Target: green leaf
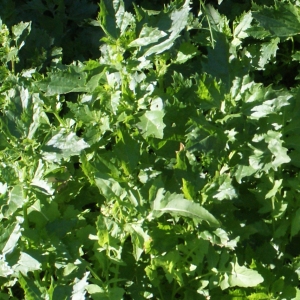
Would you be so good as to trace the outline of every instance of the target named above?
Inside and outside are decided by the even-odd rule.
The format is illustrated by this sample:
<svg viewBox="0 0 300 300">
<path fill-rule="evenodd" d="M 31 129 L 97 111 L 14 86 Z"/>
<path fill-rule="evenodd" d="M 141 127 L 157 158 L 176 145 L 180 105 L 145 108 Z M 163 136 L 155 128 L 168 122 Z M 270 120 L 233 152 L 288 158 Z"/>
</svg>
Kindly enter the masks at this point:
<svg viewBox="0 0 300 300">
<path fill-rule="evenodd" d="M 138 128 L 142 131 L 143 138 L 152 137 L 153 137 L 161 139 L 163 138 L 163 131 L 166 125 L 163 122 L 164 112 L 162 111 L 146 111 L 145 114 L 140 117 L 140 121 L 141 122 L 137 123 Z"/>
<path fill-rule="evenodd" d="M 132 174 L 134 170 L 137 166 L 140 158 L 139 146 L 136 140 L 133 139 L 126 131 L 120 130 L 117 134 L 118 141 L 114 148 L 114 152 L 116 156 L 121 162 L 122 167 L 127 175 Z"/>
<path fill-rule="evenodd" d="M 113 114 L 116 114 L 117 112 L 121 97 L 121 91 L 118 91 L 111 93 L 111 97 L 110 102 L 108 106 L 110 110 L 111 110 Z"/>
<path fill-rule="evenodd" d="M 33 257 L 32 256 L 25 252 L 21 252 L 20 258 L 19 259 L 16 265 L 13 266 L 14 271 L 15 273 L 19 273 L 19 272 L 26 276 L 28 272 L 32 271 L 36 271 L 41 269 L 41 263 Z"/>
<path fill-rule="evenodd" d="M 79 155 L 82 151 L 90 146 L 82 139 L 76 136 L 75 132 L 69 132 L 64 128 L 62 128 L 52 136 L 50 140 L 46 142 L 45 146 L 42 148 L 43 152 L 43 155 L 46 160 L 53 161 L 58 161 L 62 158 L 67 159 L 75 155 Z"/>
<path fill-rule="evenodd" d="M 158 213 L 157 217 L 165 213 L 168 213 L 175 216 L 179 216 L 188 217 L 196 220 L 201 222 L 205 221 L 212 226 L 217 227 L 220 225 L 216 218 L 211 214 L 204 208 L 198 204 L 189 200 L 183 199 L 183 195 L 177 194 L 170 195 L 166 195 L 163 199 L 155 198 L 153 209 L 154 215 Z"/>
<path fill-rule="evenodd" d="M 86 293 L 85 289 L 88 285 L 87 279 L 90 273 L 91 272 L 86 272 L 84 275 L 80 280 L 76 278 L 74 281 L 74 282 L 71 299 L 74 300 L 85 299 L 85 295 Z"/>
<path fill-rule="evenodd" d="M 183 5 L 180 9 L 176 9 L 171 12 L 169 16 L 162 13 L 162 18 L 158 21 L 165 27 L 166 24 L 170 24 L 170 28 L 163 28 L 163 32 L 168 32 L 169 34 L 160 41 L 155 45 L 151 47 L 142 55 L 146 57 L 155 54 L 159 54 L 171 48 L 178 37 L 180 33 L 185 27 L 188 23 L 188 17 L 190 8 L 189 7 L 189 0 L 186 0 Z M 160 28 L 156 28 L 157 31 L 161 32 Z"/>
<path fill-rule="evenodd" d="M 9 197 L 8 204 L 4 206 L 1 207 L 2 212 L 5 217 L 9 217 L 13 215 L 14 213 L 26 203 L 28 199 L 24 198 L 24 193 L 23 186 L 21 185 L 16 185 L 11 191 Z"/>
<path fill-rule="evenodd" d="M 31 300 L 38 300 L 43 298 L 43 296 L 37 285 L 36 285 L 34 281 L 26 277 L 21 274 L 19 274 L 19 276 L 18 280 L 25 293 L 26 299 Z"/>
<path fill-rule="evenodd" d="M 234 23 L 238 25 L 234 28 L 234 32 L 233 34 L 235 38 L 242 39 L 248 37 L 248 33 L 245 31 L 251 27 L 251 23 L 253 19 L 252 16 L 251 12 L 248 12 L 243 15 L 239 21 Z"/>
<path fill-rule="evenodd" d="M 45 96 L 50 96 L 69 93 L 72 92 L 87 92 L 86 82 L 87 76 L 86 72 L 83 72 L 81 68 L 74 65 L 68 67 L 68 69 L 55 72 L 51 73 L 48 73 L 48 77 L 43 80 L 37 84 L 40 89 L 45 92 Z"/>
<path fill-rule="evenodd" d="M 12 222 L 12 223 L 3 228 L 3 232 L 0 236 L 0 248 L 3 255 L 9 254 L 17 247 L 17 243 L 21 235 L 21 229 L 20 224 L 16 222 Z"/>
<path fill-rule="evenodd" d="M 223 200 L 226 199 L 231 200 L 237 197 L 237 194 L 233 186 L 232 185 L 231 180 L 229 176 L 222 176 L 221 179 L 221 183 L 218 189 L 218 193 L 213 196 L 213 198 L 215 198 L 219 200 Z"/>
<path fill-rule="evenodd" d="M 229 282 L 230 286 L 249 287 L 251 287 L 256 286 L 264 281 L 264 279 L 257 271 L 249 269 L 244 266 L 240 266 L 237 262 L 235 264 L 231 263 L 232 268 L 232 272 L 229 276 Z"/>
<path fill-rule="evenodd" d="M 4 257 L 1 257 L 0 262 L 0 277 L 6 277 L 12 274 L 13 274 L 13 270 L 12 269 L 4 259 Z"/>
<path fill-rule="evenodd" d="M 271 114 L 275 114 L 279 112 L 281 108 L 285 106 L 290 105 L 290 102 L 289 102 L 292 97 L 292 95 L 285 91 L 278 91 L 274 96 L 272 90 L 266 90 L 265 92 L 265 96 L 263 96 L 267 99 L 270 97 L 274 97 L 273 99 L 267 100 L 264 101 L 263 104 L 254 107 L 250 110 L 252 111 L 251 116 L 253 118 L 259 119 L 260 118 L 265 117 Z"/>
<path fill-rule="evenodd" d="M 252 13 L 253 17 L 259 22 L 261 26 L 265 28 L 275 36 L 280 37 L 284 37 L 296 35 L 300 33 L 300 18 L 298 10 L 296 6 L 290 3 L 277 2 L 275 7 L 266 7 L 256 12 Z"/>
<path fill-rule="evenodd" d="M 125 11 L 124 2 L 121 0 L 116 0 L 112 1 L 106 0 L 100 1 L 100 12 L 98 17 L 100 21 L 101 26 L 105 33 L 111 38 L 116 40 L 125 32 L 128 26 L 134 22 L 133 16 L 129 13 Z"/>
<path fill-rule="evenodd" d="M 159 40 L 167 35 L 167 33 L 158 29 L 159 28 L 152 28 L 147 26 L 147 24 L 145 24 L 140 32 L 139 36 L 140 37 L 136 39 L 129 44 L 128 47 L 136 47 L 147 46 L 150 44 L 152 44 L 158 42 Z"/>
<path fill-rule="evenodd" d="M 289 156 L 287 155 L 288 149 L 282 146 L 283 141 L 280 139 L 282 135 L 281 133 L 269 130 L 265 136 L 265 140 L 268 144 L 268 147 L 271 152 L 274 156 L 272 163 L 274 170 L 277 170 L 277 167 L 281 166 L 282 164 L 289 163 L 291 160 Z"/>
<path fill-rule="evenodd" d="M 278 45 L 280 41 L 281 40 L 277 37 L 268 42 L 262 44 L 261 51 L 261 55 L 258 63 L 259 67 L 263 69 L 266 64 L 268 63 L 271 58 L 272 57 L 276 57 L 276 53 L 278 49 Z"/>
<path fill-rule="evenodd" d="M 193 57 L 198 54 L 198 50 L 197 49 L 193 44 L 186 42 L 181 44 L 179 49 L 178 52 L 177 57 L 175 61 L 177 63 L 182 64 L 186 62 Z"/>
<path fill-rule="evenodd" d="M 113 199 L 117 197 L 118 199 L 122 199 L 126 196 L 126 192 L 117 181 L 112 178 L 111 179 L 108 175 L 97 172 L 95 175 L 95 183 L 102 195 L 106 197 L 106 199 Z"/>
<path fill-rule="evenodd" d="M 150 239 L 148 235 L 144 230 L 142 226 L 138 224 L 126 224 L 125 229 L 130 233 L 132 245 L 133 245 L 133 254 L 136 261 L 138 261 L 144 251 L 145 242 Z"/>
<path fill-rule="evenodd" d="M 275 180 L 274 183 L 274 187 L 266 194 L 265 198 L 268 199 L 266 198 L 271 198 L 275 196 L 282 184 L 282 180 Z"/>
<path fill-rule="evenodd" d="M 217 40 L 214 49 L 208 48 L 208 57 L 207 62 L 202 62 L 203 70 L 214 77 L 218 80 L 222 80 L 222 83 L 225 85 L 226 89 L 230 89 L 231 85 L 231 81 L 233 80 L 233 72 L 231 72 L 229 64 L 229 45 L 225 34 L 217 32 L 216 37 Z"/>
<path fill-rule="evenodd" d="M 297 209 L 297 210 L 294 214 L 292 218 L 291 227 L 291 237 L 295 236 L 296 235 L 297 235 L 300 230 L 300 224 L 299 220 L 300 216 L 300 209 Z"/>
<path fill-rule="evenodd" d="M 229 287 L 237 286 L 242 287 L 254 287 L 258 285 L 264 281 L 264 279 L 257 271 L 250 269 L 249 269 L 244 266 L 240 266 L 236 261 L 235 263 L 231 262 L 230 263 L 231 272 L 226 272 L 224 275 L 225 278 L 221 281 L 221 287 L 222 289 L 226 289 Z"/>
<path fill-rule="evenodd" d="M 31 22 L 21 22 L 16 25 L 12 26 L 12 32 L 17 43 L 16 43 L 19 50 L 25 44 L 24 42 L 26 38 L 29 34 L 31 30 Z"/>
<path fill-rule="evenodd" d="M 210 25 L 209 27 L 210 27 L 216 32 L 221 32 L 222 30 L 221 26 L 220 26 L 222 22 L 222 17 L 220 13 L 210 4 L 208 4 L 202 9 L 204 9 L 206 17 Z M 214 44 L 214 41 L 212 41 L 212 44 Z"/>
</svg>

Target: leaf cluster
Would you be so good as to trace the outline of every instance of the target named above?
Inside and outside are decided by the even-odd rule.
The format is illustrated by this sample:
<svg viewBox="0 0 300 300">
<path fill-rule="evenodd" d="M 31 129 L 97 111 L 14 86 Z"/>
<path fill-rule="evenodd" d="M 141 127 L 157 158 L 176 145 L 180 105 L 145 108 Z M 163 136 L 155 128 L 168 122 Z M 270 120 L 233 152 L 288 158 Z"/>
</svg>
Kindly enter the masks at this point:
<svg viewBox="0 0 300 300">
<path fill-rule="evenodd" d="M 171 1 L 158 8 L 149 2 L 115 1 L 101 0 L 99 6 L 88 0 L 66 1 L 47 1 L 33 0 L 19 6 L 14 1 L 6 0 L 3 5 L 0 35 L 0 221 L 0 293 L 1 299 L 212 299 L 299 299 L 299 179 L 300 157 L 298 64 L 300 59 L 298 45 L 300 15 L 298 2 L 278 1 L 265 4 L 258 2 L 239 4 L 231 0 L 234 10 L 228 11 L 224 1 L 195 4 L 188 0 Z M 9 20 L 18 20 L 14 25 Z"/>
</svg>

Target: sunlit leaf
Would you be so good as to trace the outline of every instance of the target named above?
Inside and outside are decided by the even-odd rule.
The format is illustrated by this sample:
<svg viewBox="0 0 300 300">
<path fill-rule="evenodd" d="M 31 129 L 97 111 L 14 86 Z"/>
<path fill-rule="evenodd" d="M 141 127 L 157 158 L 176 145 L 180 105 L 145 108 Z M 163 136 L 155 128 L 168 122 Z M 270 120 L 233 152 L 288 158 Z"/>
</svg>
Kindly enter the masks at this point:
<svg viewBox="0 0 300 300">
<path fill-rule="evenodd" d="M 154 137 L 162 139 L 163 137 L 163 131 L 166 125 L 163 122 L 164 112 L 162 111 L 146 111 L 145 114 L 140 117 L 140 122 L 136 125 L 141 129 L 142 133 L 142 134 L 145 138 L 150 137 Z"/>
</svg>

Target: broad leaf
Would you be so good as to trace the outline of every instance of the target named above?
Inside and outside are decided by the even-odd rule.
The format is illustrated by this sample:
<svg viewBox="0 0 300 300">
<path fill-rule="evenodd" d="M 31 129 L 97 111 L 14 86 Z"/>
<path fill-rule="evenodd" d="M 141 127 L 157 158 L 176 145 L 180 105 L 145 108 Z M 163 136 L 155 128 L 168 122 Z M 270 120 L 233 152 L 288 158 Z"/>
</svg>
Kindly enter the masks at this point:
<svg viewBox="0 0 300 300">
<path fill-rule="evenodd" d="M 67 159 L 74 155 L 80 155 L 81 151 L 90 146 L 85 141 L 77 136 L 74 132 L 67 132 L 67 129 L 62 128 L 47 142 L 43 148 L 43 154 L 44 158 L 50 161 L 57 161 L 62 158 Z"/>
<path fill-rule="evenodd" d="M 128 46 L 131 47 L 136 47 L 147 46 L 150 44 L 158 42 L 159 40 L 167 35 L 164 31 L 162 31 L 157 28 L 153 28 L 149 27 L 146 25 L 144 25 L 139 35 L 139 38 L 131 42 Z"/>
<path fill-rule="evenodd" d="M 230 274 L 228 274 L 228 282 L 231 287 L 233 286 L 246 287 L 254 287 L 263 282 L 265 280 L 264 279 L 257 271 L 249 269 L 244 266 L 240 266 L 237 262 L 235 263 L 231 263 L 232 270 Z"/>
<path fill-rule="evenodd" d="M 58 71 L 53 73 L 49 73 L 47 78 L 45 78 L 42 82 L 38 83 L 39 88 L 44 91 L 46 96 L 49 96 L 69 93 L 72 92 L 84 92 L 88 90 L 85 85 L 87 76 L 86 72 L 82 72 L 80 68 L 76 66 L 71 66 L 66 70 Z"/>
<path fill-rule="evenodd" d="M 10 195 L 9 196 L 8 204 L 3 206 L 2 207 L 1 209 L 4 216 L 7 217 L 11 216 L 29 200 L 25 198 L 24 197 L 25 192 L 22 185 L 16 185 L 11 191 Z"/>
<path fill-rule="evenodd" d="M 143 138 L 152 137 L 163 139 L 163 130 L 166 126 L 163 122 L 164 112 L 162 111 L 146 111 L 145 114 L 140 117 L 141 122 L 137 123 L 137 125 L 142 132 Z"/>
<path fill-rule="evenodd" d="M 182 195 L 172 194 L 174 195 L 166 196 L 160 204 L 158 198 L 154 203 L 153 211 L 155 213 L 159 212 L 160 214 L 158 216 L 165 213 L 170 213 L 171 215 L 189 217 L 201 222 L 204 221 L 208 222 L 212 226 L 217 227 L 220 225 L 216 218 L 211 214 L 204 208 L 198 204 L 189 200 L 184 199 Z"/>
<path fill-rule="evenodd" d="M 103 196 L 104 196 L 108 199 L 118 198 L 122 199 L 126 196 L 126 192 L 117 181 L 112 178 L 111 178 L 104 174 L 99 173 L 95 173 L 95 181 L 96 185 Z"/>
<path fill-rule="evenodd" d="M 26 276 L 28 272 L 32 271 L 36 271 L 41 269 L 41 263 L 33 257 L 27 253 L 22 251 L 19 259 L 16 265 L 13 266 L 14 272 L 17 273 L 21 272 L 22 274 Z"/>
<path fill-rule="evenodd" d="M 284 37 L 296 35 L 300 33 L 300 16 L 298 10 L 295 6 L 290 3 L 286 3 L 278 2 L 276 4 L 276 8 L 271 8 L 267 7 L 260 10 L 252 13 L 253 17 L 260 23 L 260 25 L 269 31 L 275 36 L 280 37 Z"/>
</svg>

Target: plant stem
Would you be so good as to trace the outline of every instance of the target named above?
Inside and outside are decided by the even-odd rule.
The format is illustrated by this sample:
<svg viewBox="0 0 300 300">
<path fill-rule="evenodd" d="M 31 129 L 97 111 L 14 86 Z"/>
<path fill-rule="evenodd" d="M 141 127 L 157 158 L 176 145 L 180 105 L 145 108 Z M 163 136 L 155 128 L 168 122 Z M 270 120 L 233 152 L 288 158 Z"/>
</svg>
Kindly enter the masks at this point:
<svg viewBox="0 0 300 300">
<path fill-rule="evenodd" d="M 15 74 L 15 62 L 13 58 L 11 61 L 11 65 L 12 73 Z"/>
</svg>

